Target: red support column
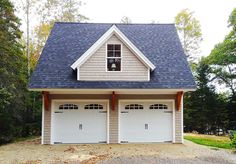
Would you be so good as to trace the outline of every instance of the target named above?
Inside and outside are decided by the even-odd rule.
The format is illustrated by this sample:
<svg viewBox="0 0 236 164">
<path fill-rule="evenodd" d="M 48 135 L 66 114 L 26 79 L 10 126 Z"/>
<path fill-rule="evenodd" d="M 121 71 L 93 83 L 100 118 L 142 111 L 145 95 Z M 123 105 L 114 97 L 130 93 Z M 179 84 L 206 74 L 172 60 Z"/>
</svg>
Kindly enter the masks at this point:
<svg viewBox="0 0 236 164">
<path fill-rule="evenodd" d="M 116 101 L 115 103 L 116 99 L 116 96 L 114 90 L 112 93 L 112 111 L 115 111 L 115 107 Z"/>
<path fill-rule="evenodd" d="M 179 111 L 181 107 L 181 103 L 183 95 L 183 91 L 179 91 L 181 92 L 177 92 L 176 103 L 176 110 Z"/>
<path fill-rule="evenodd" d="M 44 91 L 42 92 L 44 103 L 44 108 L 45 110 L 49 110 L 49 92 Z"/>
</svg>

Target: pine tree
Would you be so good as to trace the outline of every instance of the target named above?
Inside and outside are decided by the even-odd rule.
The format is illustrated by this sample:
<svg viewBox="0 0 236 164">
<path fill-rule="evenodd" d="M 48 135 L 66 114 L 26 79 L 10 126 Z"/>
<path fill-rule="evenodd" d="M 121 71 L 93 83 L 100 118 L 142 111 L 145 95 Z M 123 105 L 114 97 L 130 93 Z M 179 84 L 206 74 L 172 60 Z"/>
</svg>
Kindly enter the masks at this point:
<svg viewBox="0 0 236 164">
<path fill-rule="evenodd" d="M 10 141 L 15 134 L 13 133 L 17 131 L 15 131 L 14 122 L 17 124 L 16 120 L 20 119 L 14 119 L 19 117 L 19 112 L 23 110 L 24 106 L 24 102 L 26 87 L 26 78 L 26 59 L 23 55 L 22 51 L 22 47 L 19 41 L 22 33 L 19 29 L 20 24 L 19 19 L 15 16 L 13 7 L 12 3 L 8 0 L 1 0 L 0 3 L 0 57 L 1 55 L 0 64 L 0 133 L 0 144 L 6 142 Z"/>
<path fill-rule="evenodd" d="M 215 92 L 215 87 L 209 84 L 210 80 L 210 67 L 202 60 L 198 65 L 196 69 L 196 74 L 195 78 L 197 82 L 197 89 L 196 91 L 191 93 L 187 93 L 185 96 L 185 115 L 184 113 L 185 130 L 190 132 L 194 130 L 199 132 L 200 133 L 216 133 L 219 127 L 218 124 L 219 124 L 219 120 L 217 120 L 218 116 L 219 113 L 222 108 L 219 107 L 218 95 Z"/>
</svg>

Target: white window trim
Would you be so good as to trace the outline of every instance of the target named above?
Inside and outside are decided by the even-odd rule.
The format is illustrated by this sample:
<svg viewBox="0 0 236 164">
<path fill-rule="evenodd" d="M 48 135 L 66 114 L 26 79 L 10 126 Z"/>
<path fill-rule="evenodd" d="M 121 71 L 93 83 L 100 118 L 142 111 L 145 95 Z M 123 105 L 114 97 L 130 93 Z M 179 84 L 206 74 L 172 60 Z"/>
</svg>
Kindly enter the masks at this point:
<svg viewBox="0 0 236 164">
<path fill-rule="evenodd" d="M 123 45 L 120 43 L 106 43 L 105 47 L 106 45 L 106 49 L 105 54 L 106 52 L 105 57 L 105 64 L 106 62 L 105 68 L 106 72 L 123 72 L 123 66 L 122 68 L 123 64 L 123 60 L 122 55 L 123 57 L 122 53 L 123 55 Z M 110 58 L 116 58 L 121 60 L 121 70 L 119 71 L 109 71 L 107 68 L 107 59 L 109 59 Z M 119 57 L 108 57 L 107 54 L 108 53 L 107 50 L 107 46 L 111 44 L 112 46 L 112 44 L 116 44 L 121 46 L 121 56 Z"/>
<path fill-rule="evenodd" d="M 154 110 L 164 110 L 168 110 L 168 107 L 169 106 L 163 103 L 153 103 L 155 104 L 151 104 L 149 107 L 149 108 L 149 109 Z M 159 107 L 162 106 L 164 107 L 162 109 Z M 151 106 L 153 106 L 153 109 L 150 108 Z M 156 104 L 158 108 L 154 108 L 156 107 Z M 167 109 L 164 108 L 165 106 Z"/>
<path fill-rule="evenodd" d="M 98 103 L 87 103 L 83 108 L 84 110 L 103 110 L 104 108 L 102 104 Z M 95 104 L 98 105 L 98 108 L 96 109 L 94 107 Z M 92 104 L 93 109 L 90 109 L 90 108 Z M 99 109 L 100 106 L 102 106 L 102 109 Z M 84 108 L 86 107 L 90 107 L 88 109 Z"/>
<path fill-rule="evenodd" d="M 143 110 L 144 109 L 144 105 L 139 103 L 130 103 L 126 105 L 125 106 L 125 110 Z M 137 105 L 138 107 L 138 109 L 131 109 L 130 106 L 132 105 Z M 129 108 L 130 109 L 126 109 L 127 105 Z M 142 109 L 140 109 L 141 106 Z"/>
<path fill-rule="evenodd" d="M 175 143 L 175 109 L 176 111 L 175 106 L 175 100 L 173 99 L 144 99 L 146 100 L 140 99 L 119 99 L 118 102 L 118 143 L 121 143 L 120 136 L 120 129 L 121 131 L 120 122 L 121 124 L 120 117 L 121 107 L 121 103 L 126 102 L 141 102 L 139 101 L 144 102 L 151 102 L 156 101 L 167 102 L 171 102 L 173 104 L 172 109 L 173 110 L 172 117 L 173 115 L 172 120 L 172 127 L 173 125 L 172 129 L 173 133 L 172 134 L 172 143 Z M 183 136 L 183 133 L 182 134 Z"/>
<path fill-rule="evenodd" d="M 53 99 L 51 102 L 51 118 L 50 122 L 51 120 L 50 126 L 51 130 L 50 128 L 50 144 L 54 145 L 53 140 L 53 125 L 52 127 L 53 123 L 53 118 L 54 120 L 53 113 L 55 108 L 53 107 L 55 107 L 55 103 L 62 102 L 79 102 L 77 103 L 84 102 L 89 102 L 87 103 L 93 102 L 97 102 L 97 103 L 101 102 L 105 102 L 107 106 L 106 105 L 107 113 L 107 121 L 106 125 L 107 129 L 107 144 L 111 143 L 110 142 L 110 137 L 109 139 L 110 135 L 109 134 L 110 128 L 109 124 L 110 124 L 109 118 L 110 112 L 109 113 L 110 109 L 110 103 L 108 99 L 85 99 L 81 100 L 75 99 Z"/>
</svg>

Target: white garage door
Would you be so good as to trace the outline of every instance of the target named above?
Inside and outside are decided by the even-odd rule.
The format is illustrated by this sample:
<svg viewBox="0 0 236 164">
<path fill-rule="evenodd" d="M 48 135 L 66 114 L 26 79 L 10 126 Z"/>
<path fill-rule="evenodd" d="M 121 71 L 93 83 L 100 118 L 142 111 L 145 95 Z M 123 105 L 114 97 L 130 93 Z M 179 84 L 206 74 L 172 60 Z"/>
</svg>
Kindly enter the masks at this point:
<svg viewBox="0 0 236 164">
<path fill-rule="evenodd" d="M 76 101 L 72 102 L 65 101 L 63 102 L 53 102 L 52 121 L 52 143 L 101 143 L 107 141 L 107 103 L 105 102 L 77 102 Z"/>
<path fill-rule="evenodd" d="M 171 142 L 173 139 L 173 102 L 161 101 L 152 101 L 142 102 L 138 101 L 128 102 L 126 101 L 122 102 L 121 100 L 120 107 L 120 142 Z"/>
</svg>

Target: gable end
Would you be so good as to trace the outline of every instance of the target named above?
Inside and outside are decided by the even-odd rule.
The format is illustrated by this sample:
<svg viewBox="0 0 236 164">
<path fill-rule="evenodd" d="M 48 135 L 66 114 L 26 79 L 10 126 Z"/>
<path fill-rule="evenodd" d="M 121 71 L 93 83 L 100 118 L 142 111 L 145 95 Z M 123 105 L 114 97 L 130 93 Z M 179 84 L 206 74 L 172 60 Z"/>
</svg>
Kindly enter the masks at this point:
<svg viewBox="0 0 236 164">
<path fill-rule="evenodd" d="M 150 61 L 146 57 L 128 38 L 114 25 L 94 43 L 82 56 L 71 65 L 71 68 L 75 70 L 77 68 L 78 68 L 92 55 L 114 34 L 116 34 L 121 41 L 137 56 L 138 59 L 152 71 L 155 69 L 155 65 Z"/>
</svg>

